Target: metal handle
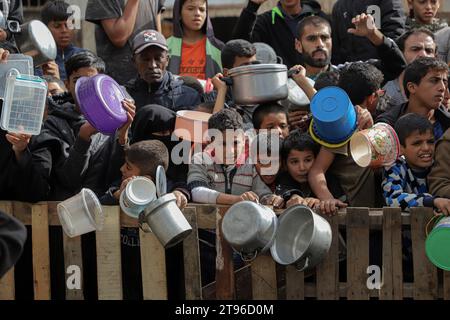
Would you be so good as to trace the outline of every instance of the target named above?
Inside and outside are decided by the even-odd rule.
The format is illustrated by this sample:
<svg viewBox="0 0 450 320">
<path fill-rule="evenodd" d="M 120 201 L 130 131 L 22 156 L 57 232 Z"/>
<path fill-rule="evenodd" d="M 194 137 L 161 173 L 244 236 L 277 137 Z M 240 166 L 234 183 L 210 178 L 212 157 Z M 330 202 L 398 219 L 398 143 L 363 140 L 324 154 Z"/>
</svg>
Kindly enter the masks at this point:
<svg viewBox="0 0 450 320">
<path fill-rule="evenodd" d="M 146 233 L 152 233 L 152 231 L 150 227 L 146 221 L 145 220 L 145 216 L 144 212 L 141 212 L 139 215 L 139 225 L 140 229 L 144 231 Z"/>
<path fill-rule="evenodd" d="M 309 267 L 309 256 L 308 256 L 303 260 L 305 261 L 302 267 L 300 262 L 298 262 L 295 264 L 295 268 L 300 272 L 302 272 Z"/>
<path fill-rule="evenodd" d="M 290 69 L 292 70 L 289 70 L 287 74 L 288 74 L 288 78 L 292 78 L 292 76 L 299 73 L 299 71 L 295 69 Z"/>
<path fill-rule="evenodd" d="M 239 254 L 241 258 L 244 262 L 250 262 L 254 260 L 257 256 L 258 254 L 258 250 L 256 250 L 252 253 L 254 254 L 244 254 L 241 252 L 239 252 Z"/>
</svg>

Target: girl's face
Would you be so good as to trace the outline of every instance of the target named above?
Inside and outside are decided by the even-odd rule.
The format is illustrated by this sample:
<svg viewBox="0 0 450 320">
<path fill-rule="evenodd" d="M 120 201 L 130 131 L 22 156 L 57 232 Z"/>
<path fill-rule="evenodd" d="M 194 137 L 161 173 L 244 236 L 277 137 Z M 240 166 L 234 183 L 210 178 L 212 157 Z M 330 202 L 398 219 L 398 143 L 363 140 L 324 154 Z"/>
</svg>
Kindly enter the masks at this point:
<svg viewBox="0 0 450 320">
<path fill-rule="evenodd" d="M 287 170 L 290 176 L 296 181 L 300 183 L 308 182 L 308 173 L 314 163 L 315 157 L 314 153 L 310 150 L 300 151 L 293 149 L 289 153 L 286 162 Z"/>
<path fill-rule="evenodd" d="M 207 15 L 207 5 L 206 0 L 186 0 L 183 5 L 181 11 L 181 17 L 184 28 L 193 31 L 199 31 L 203 26 L 205 22 Z"/>
<path fill-rule="evenodd" d="M 415 19 L 420 23 L 425 24 L 431 24 L 436 16 L 440 6 L 440 0 L 408 0 L 409 8 L 413 10 Z"/>
</svg>

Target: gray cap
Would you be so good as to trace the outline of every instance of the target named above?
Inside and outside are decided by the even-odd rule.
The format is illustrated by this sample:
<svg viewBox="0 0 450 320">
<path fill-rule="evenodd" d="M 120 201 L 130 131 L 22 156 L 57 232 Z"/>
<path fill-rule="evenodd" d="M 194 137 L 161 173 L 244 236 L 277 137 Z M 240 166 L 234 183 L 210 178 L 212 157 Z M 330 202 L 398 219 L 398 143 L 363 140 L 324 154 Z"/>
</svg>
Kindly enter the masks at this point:
<svg viewBox="0 0 450 320">
<path fill-rule="evenodd" d="M 169 50 L 168 49 L 167 43 L 165 38 L 162 34 L 155 30 L 144 30 L 137 34 L 134 38 L 132 42 L 132 49 L 134 54 L 138 54 L 148 47 L 153 46 L 157 46 L 165 50 Z"/>
<path fill-rule="evenodd" d="M 252 44 L 255 46 L 256 50 L 256 59 L 262 63 L 263 64 L 274 64 L 278 63 L 279 59 L 276 54 L 273 48 L 265 43 L 260 42 L 256 42 Z"/>
</svg>

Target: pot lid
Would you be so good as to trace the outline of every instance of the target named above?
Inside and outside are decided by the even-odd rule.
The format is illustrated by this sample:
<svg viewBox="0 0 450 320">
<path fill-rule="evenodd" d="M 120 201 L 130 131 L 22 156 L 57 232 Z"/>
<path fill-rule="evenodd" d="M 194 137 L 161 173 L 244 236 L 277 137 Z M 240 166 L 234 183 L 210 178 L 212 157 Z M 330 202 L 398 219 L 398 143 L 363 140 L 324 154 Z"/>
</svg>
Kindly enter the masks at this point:
<svg viewBox="0 0 450 320">
<path fill-rule="evenodd" d="M 143 212 L 143 213 L 145 217 L 152 213 L 156 210 L 163 205 L 172 201 L 176 201 L 176 198 L 174 194 L 172 193 L 168 193 L 153 201 L 147 206 Z"/>
<path fill-rule="evenodd" d="M 253 64 L 251 65 L 247 65 L 234 68 L 230 69 L 229 72 L 229 76 L 231 77 L 243 74 L 250 73 L 258 73 L 279 72 L 287 72 L 287 66 L 282 64 Z"/>
<path fill-rule="evenodd" d="M 49 29 L 45 24 L 38 20 L 31 20 L 28 25 L 28 35 L 21 34 L 20 36 L 29 36 L 31 40 L 41 54 L 50 60 L 55 60 L 57 55 L 57 49 L 55 41 Z M 22 28 L 23 31 L 25 24 Z"/>
<path fill-rule="evenodd" d="M 158 197 L 161 197 L 167 193 L 167 181 L 165 172 L 164 167 L 160 165 L 160 166 L 157 167 L 156 174 L 156 193 Z"/>
<path fill-rule="evenodd" d="M 289 78 L 287 82 L 288 90 L 288 96 L 286 100 L 290 103 L 295 106 L 305 106 L 310 104 L 310 100 L 309 99 L 305 93 L 297 84 L 293 79 Z M 313 86 L 314 86 L 315 82 L 311 79 L 307 78 L 309 83 Z"/>
</svg>

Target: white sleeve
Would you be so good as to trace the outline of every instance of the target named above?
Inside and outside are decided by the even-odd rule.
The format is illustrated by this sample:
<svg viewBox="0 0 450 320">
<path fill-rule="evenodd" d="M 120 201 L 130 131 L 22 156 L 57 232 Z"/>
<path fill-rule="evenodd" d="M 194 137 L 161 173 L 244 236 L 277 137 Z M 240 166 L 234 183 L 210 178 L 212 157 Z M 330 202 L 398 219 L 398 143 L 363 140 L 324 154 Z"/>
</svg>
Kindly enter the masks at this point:
<svg viewBox="0 0 450 320">
<path fill-rule="evenodd" d="M 221 194 L 217 191 L 206 187 L 197 187 L 191 190 L 192 201 L 197 203 L 216 204 L 218 196 Z"/>
</svg>

